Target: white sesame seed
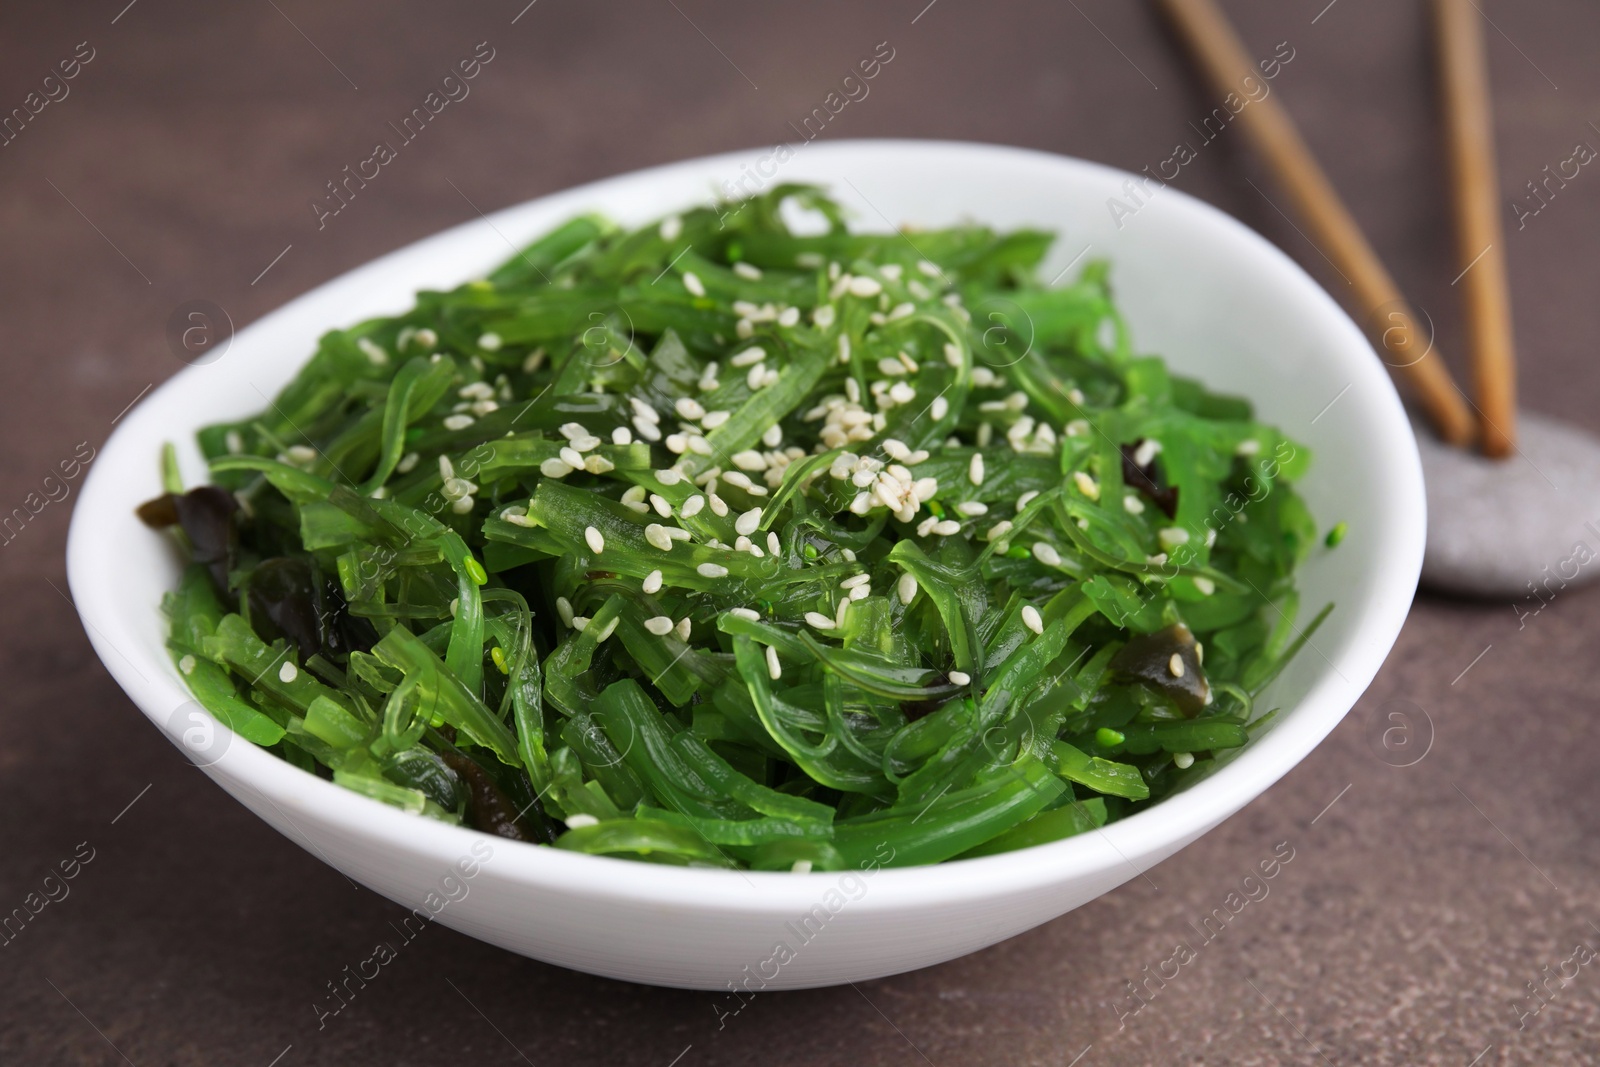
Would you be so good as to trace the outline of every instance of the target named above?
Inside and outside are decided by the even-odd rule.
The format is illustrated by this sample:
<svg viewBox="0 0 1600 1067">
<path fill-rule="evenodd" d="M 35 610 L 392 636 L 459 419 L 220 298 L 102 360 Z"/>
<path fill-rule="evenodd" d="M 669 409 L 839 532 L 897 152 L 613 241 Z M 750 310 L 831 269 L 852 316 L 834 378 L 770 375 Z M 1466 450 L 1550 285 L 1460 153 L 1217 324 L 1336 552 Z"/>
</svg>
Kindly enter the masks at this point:
<svg viewBox="0 0 1600 1067">
<path fill-rule="evenodd" d="M 882 292 L 882 284 L 873 278 L 863 276 L 861 277 L 850 277 L 848 284 L 848 291 L 856 297 L 869 298 L 876 296 Z"/>
<path fill-rule="evenodd" d="M 815 611 L 807 611 L 804 616 L 805 621 L 814 628 L 821 630 L 831 630 L 836 628 L 834 620 L 826 615 Z"/>
<path fill-rule="evenodd" d="M 687 450 L 688 444 L 688 436 L 683 433 L 669 434 L 665 440 L 666 445 L 669 450 L 675 454 L 681 455 Z"/>
<path fill-rule="evenodd" d="M 670 215 L 659 224 L 658 233 L 661 239 L 668 242 L 674 241 L 681 234 L 683 225 L 681 217 L 677 215 Z"/>
<path fill-rule="evenodd" d="M 759 280 L 762 276 L 762 271 L 757 267 L 752 264 L 740 261 L 732 265 L 733 272 L 744 278 L 751 280 Z"/>
<path fill-rule="evenodd" d="M 988 510 L 987 505 L 979 501 L 964 501 L 956 505 L 956 511 L 961 515 L 971 517 L 985 515 Z"/>
<path fill-rule="evenodd" d="M 641 437 L 650 442 L 656 442 L 661 440 L 662 434 L 657 424 L 640 416 L 635 416 L 632 421 L 634 427 Z"/>
<path fill-rule="evenodd" d="M 664 527 L 666 535 L 673 541 L 687 541 L 691 539 L 691 534 L 687 531 L 675 526 Z"/>
<path fill-rule="evenodd" d="M 892 321 L 911 316 L 916 310 L 915 304 L 909 302 L 904 302 L 895 306 L 889 314 L 888 319 Z"/>
<path fill-rule="evenodd" d="M 1162 548 L 1170 552 L 1177 547 L 1188 543 L 1190 536 L 1187 530 L 1176 527 L 1167 527 L 1158 531 L 1158 539 Z"/>
<path fill-rule="evenodd" d="M 586 629 L 591 620 L 589 617 L 578 616 L 574 616 L 571 622 L 572 628 L 581 633 Z"/>
<path fill-rule="evenodd" d="M 687 499 L 679 510 L 680 515 L 685 518 L 689 518 L 699 513 L 707 502 L 703 495 L 697 494 Z"/>
<path fill-rule="evenodd" d="M 707 495 L 709 505 L 714 515 L 718 517 L 725 517 L 729 512 L 729 507 L 724 500 L 714 492 L 709 492 Z"/>
<path fill-rule="evenodd" d="M 657 494 L 650 494 L 648 499 L 651 507 L 662 517 L 672 517 L 673 511 L 671 503 L 664 498 Z"/>
<path fill-rule="evenodd" d="M 1170 657 L 1168 663 L 1168 671 L 1175 678 L 1180 678 L 1184 677 L 1186 670 L 1184 663 L 1180 654 L 1175 652 Z"/>
<path fill-rule="evenodd" d="M 836 317 L 836 311 L 833 304 L 821 304 L 813 310 L 812 317 L 814 324 L 821 329 L 828 329 L 834 324 Z"/>
<path fill-rule="evenodd" d="M 410 473 L 418 464 L 420 460 L 420 455 L 416 452 L 411 452 L 404 455 L 397 465 L 396 469 L 398 473 L 405 474 Z"/>
<path fill-rule="evenodd" d="M 965 672 L 955 670 L 948 673 L 948 678 L 951 683 L 958 685 L 966 685 L 971 683 L 971 676 Z"/>
<path fill-rule="evenodd" d="M 585 539 L 590 549 L 598 555 L 603 552 L 605 545 L 604 537 L 596 527 L 591 525 L 586 528 L 585 533 Z"/>
<path fill-rule="evenodd" d="M 502 338 L 496 333 L 490 332 L 486 332 L 479 336 L 477 343 L 478 347 L 486 351 L 498 351 L 502 346 Z"/>
<path fill-rule="evenodd" d="M 896 591 L 901 604 L 909 606 L 915 598 L 919 589 L 917 581 L 913 574 L 907 572 L 902 575 L 897 584 Z"/>
<path fill-rule="evenodd" d="M 653 595 L 661 589 L 663 584 L 663 574 L 661 570 L 655 569 L 646 576 L 641 585 L 641 591 L 648 595 Z"/>
<path fill-rule="evenodd" d="M 688 641 L 691 635 L 692 629 L 692 622 L 690 617 L 686 616 L 680 620 L 675 628 L 677 636 L 683 641 Z"/>
<path fill-rule="evenodd" d="M 761 615 L 756 611 L 752 609 L 741 607 L 736 607 L 729 610 L 729 613 L 737 617 L 751 621 L 758 621 Z"/>
<path fill-rule="evenodd" d="M 939 536 L 952 536 L 960 532 L 961 528 L 961 522 L 952 519 L 950 520 L 942 520 L 934 524 L 932 532 Z"/>
<path fill-rule="evenodd" d="M 185 654 L 178 662 L 178 666 L 181 672 L 186 675 L 192 674 L 196 667 L 197 663 L 196 658 L 191 654 Z"/>
<path fill-rule="evenodd" d="M 1252 456 L 1256 454 L 1260 451 L 1260 442 L 1253 439 L 1245 439 L 1236 447 L 1235 454 L 1239 456 L 1246 457 Z"/>
<path fill-rule="evenodd" d="M 753 483 L 747 474 L 739 471 L 727 472 L 722 479 L 729 484 L 742 489 L 749 490 L 753 487 Z"/>
<path fill-rule="evenodd" d="M 609 622 L 597 633 L 595 639 L 597 643 L 605 641 L 614 633 L 618 626 L 620 621 L 620 616 L 613 616 Z"/>
<path fill-rule="evenodd" d="M 1145 505 L 1135 494 L 1126 494 L 1123 499 L 1123 504 L 1124 508 L 1129 514 L 1136 515 L 1142 514 L 1145 510 Z"/>
<path fill-rule="evenodd" d="M 930 412 L 932 416 L 936 421 L 944 419 L 948 413 L 949 405 L 947 399 L 941 395 L 935 397 L 930 406 Z"/>
<path fill-rule="evenodd" d="M 453 432 L 462 430 L 472 425 L 475 421 L 472 416 L 464 414 L 453 414 L 446 417 L 443 421 L 444 428 Z"/>
<path fill-rule="evenodd" d="M 697 275 L 692 272 L 684 272 L 682 279 L 685 288 L 695 297 L 706 297 L 706 292 L 705 287 Z"/>
<path fill-rule="evenodd" d="M 666 527 L 656 523 L 650 523 L 645 530 L 645 537 L 648 543 L 662 551 L 671 551 L 673 542 L 667 531 Z"/>
<path fill-rule="evenodd" d="M 1003 537 L 1013 529 L 1013 523 L 1009 520 L 1002 520 L 991 527 L 985 536 L 986 540 L 993 541 Z"/>
<path fill-rule="evenodd" d="M 653 617 L 645 620 L 644 625 L 649 632 L 657 636 L 664 636 L 674 630 L 674 622 L 670 617 L 662 615 Z"/>
<path fill-rule="evenodd" d="M 747 536 L 754 533 L 759 526 L 763 515 L 763 509 L 757 507 L 739 515 L 735 523 L 735 529 L 737 533 Z"/>
<path fill-rule="evenodd" d="M 768 646 L 766 650 L 766 654 L 767 666 L 770 679 L 775 681 L 780 679 L 782 674 L 781 667 L 775 648 Z"/>
<path fill-rule="evenodd" d="M 1040 541 L 1033 544 L 1031 549 L 1033 557 L 1042 564 L 1049 567 L 1061 567 L 1062 559 L 1056 548 L 1047 542 Z"/>
<path fill-rule="evenodd" d="M 985 478 L 985 468 L 982 453 L 974 453 L 970 459 L 968 473 L 969 481 L 975 486 L 981 486 Z"/>
<path fill-rule="evenodd" d="M 571 627 L 574 619 L 573 610 L 570 602 L 565 596 L 558 596 L 555 601 L 558 614 L 564 624 Z"/>
<path fill-rule="evenodd" d="M 1073 476 L 1075 485 L 1082 494 L 1092 500 L 1098 500 L 1100 493 L 1099 483 L 1084 471 L 1076 471 Z"/>
<path fill-rule="evenodd" d="M 1202 595 L 1209 596 L 1215 592 L 1215 584 L 1213 580 L 1204 576 L 1196 576 L 1192 579 L 1196 588 Z"/>
<path fill-rule="evenodd" d="M 594 815 L 582 813 L 575 813 L 567 816 L 564 821 L 569 830 L 576 830 L 600 824 L 600 820 Z"/>
<path fill-rule="evenodd" d="M 1021 620 L 1026 627 L 1038 636 L 1043 634 L 1043 620 L 1037 608 L 1032 605 L 1025 605 L 1021 612 Z"/>
<path fill-rule="evenodd" d="M 1186 752 L 1173 753 L 1173 762 L 1174 766 L 1181 770 L 1186 769 L 1192 766 L 1194 762 L 1193 754 Z"/>
<path fill-rule="evenodd" d="M 631 444 L 633 439 L 631 430 L 625 426 L 621 426 L 613 429 L 611 434 L 612 444 L 619 446 L 625 446 Z"/>
<path fill-rule="evenodd" d="M 426 349 L 434 347 L 438 342 L 438 337 L 435 331 L 429 328 L 424 327 L 417 330 L 413 336 L 413 339 L 418 346 Z"/>
<path fill-rule="evenodd" d="M 565 446 L 560 449 L 559 456 L 562 462 L 575 469 L 582 467 L 584 460 L 583 455 L 569 446 Z"/>
<path fill-rule="evenodd" d="M 731 416 L 731 412 L 726 410 L 708 412 L 702 420 L 703 427 L 708 430 L 713 430 L 727 422 Z"/>
<path fill-rule="evenodd" d="M 729 572 L 726 567 L 718 564 L 708 562 L 698 565 L 697 571 L 701 576 L 714 579 L 719 578 L 726 577 Z"/>
<path fill-rule="evenodd" d="M 293 683 L 298 676 L 298 669 L 294 663 L 286 660 L 279 669 L 278 676 L 281 682 L 285 684 Z"/>
<path fill-rule="evenodd" d="M 767 544 L 768 550 L 772 555 L 777 556 L 782 555 L 782 549 L 778 534 L 774 531 L 769 531 L 767 535 Z"/>
<path fill-rule="evenodd" d="M 357 341 L 357 346 L 374 365 L 382 366 L 389 363 L 389 355 L 385 350 L 370 339 L 362 336 Z"/>
<path fill-rule="evenodd" d="M 759 346 L 753 346 L 737 353 L 729 359 L 730 366 L 744 368 L 760 362 L 766 358 L 765 350 Z"/>
<path fill-rule="evenodd" d="M 698 401 L 690 397 L 677 398 L 674 404 L 675 410 L 679 417 L 686 420 L 699 420 L 705 415 L 705 409 Z"/>
<path fill-rule="evenodd" d="M 791 328 L 795 326 L 799 323 L 801 312 L 799 307 L 791 306 L 784 309 L 777 317 L 777 322 L 780 327 Z"/>
<path fill-rule="evenodd" d="M 574 468 L 560 459 L 552 458 L 541 461 L 540 468 L 541 474 L 549 478 L 560 479 L 571 473 Z"/>
<path fill-rule="evenodd" d="M 1136 466 L 1143 468 L 1149 466 L 1156 454 L 1160 452 L 1162 447 L 1160 443 L 1153 439 L 1145 439 L 1137 448 L 1132 457 Z"/>
</svg>

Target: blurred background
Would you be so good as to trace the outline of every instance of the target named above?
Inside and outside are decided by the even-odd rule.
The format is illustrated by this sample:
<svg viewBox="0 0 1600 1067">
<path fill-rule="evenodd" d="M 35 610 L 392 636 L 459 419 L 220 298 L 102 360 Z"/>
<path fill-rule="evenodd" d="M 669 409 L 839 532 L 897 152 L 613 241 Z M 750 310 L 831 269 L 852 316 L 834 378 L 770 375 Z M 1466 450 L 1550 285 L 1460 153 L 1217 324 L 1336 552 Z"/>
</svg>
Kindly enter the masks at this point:
<svg viewBox="0 0 1600 1067">
<path fill-rule="evenodd" d="M 1379 680 L 1328 742 L 1245 812 L 1157 869 L 1042 929 L 938 968 L 841 989 L 766 996 L 719 1024 L 712 994 L 656 990 L 564 972 L 432 927 L 338 1015 L 319 1024 L 313 1003 L 404 914 L 275 834 L 214 787 L 142 719 L 94 658 L 66 593 L 62 548 L 77 481 L 44 483 L 62 461 L 91 457 L 129 406 L 181 367 L 167 325 L 175 310 L 205 300 L 240 329 L 288 299 L 374 257 L 501 207 L 640 166 L 784 141 L 864 57 L 893 54 L 862 96 L 830 119 L 822 138 L 911 137 L 1004 142 L 1138 169 L 1163 161 L 1214 103 L 1151 6 L 1110 0 L 987 4 L 955 0 L 757 5 L 691 0 L 586 5 L 567 0 L 319 5 L 300 0 L 100 0 L 75 4 L 11 3 L 0 9 L 1 514 L 26 503 L 30 520 L 1 534 L 0 915 L 25 904 L 63 860 L 82 869 L 17 935 L 0 938 L 0 1062 L 22 1064 L 625 1064 L 658 1067 L 710 1064 L 1589 1063 L 1600 1056 L 1600 976 L 1574 961 L 1576 945 L 1600 946 L 1593 792 L 1595 593 L 1568 589 L 1540 610 L 1423 596 Z M 1251 55 L 1294 54 L 1272 84 L 1403 288 L 1431 317 L 1444 352 L 1463 350 L 1428 10 L 1417 0 L 1226 0 Z M 1530 407 L 1600 431 L 1593 262 L 1600 231 L 1600 176 L 1571 161 L 1600 145 L 1600 10 L 1578 0 L 1479 0 L 1488 43 L 1523 400 Z M 1230 129 L 1173 183 L 1262 231 L 1326 284 L 1337 275 L 1263 193 L 1271 183 Z M 1127 992 L 1280 846 L 1295 858 L 1193 964 L 1140 1005 Z M 334 216 L 326 194 L 466 57 L 487 57 L 477 77 Z M 1565 165 L 1565 183 L 1529 188 Z"/>
</svg>

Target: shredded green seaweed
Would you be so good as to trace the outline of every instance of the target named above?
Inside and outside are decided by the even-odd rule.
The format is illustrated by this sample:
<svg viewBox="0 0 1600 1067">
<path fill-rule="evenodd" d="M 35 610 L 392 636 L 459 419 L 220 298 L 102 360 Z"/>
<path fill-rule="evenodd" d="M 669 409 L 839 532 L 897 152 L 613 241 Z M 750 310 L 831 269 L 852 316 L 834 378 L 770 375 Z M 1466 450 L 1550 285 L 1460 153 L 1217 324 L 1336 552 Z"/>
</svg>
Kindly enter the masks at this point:
<svg viewBox="0 0 1600 1067">
<path fill-rule="evenodd" d="M 1311 460 L 1306 448 L 1252 418 L 1250 404 L 1171 373 L 1159 357 L 1137 353 L 1112 301 L 1104 262 L 1055 289 L 1034 278 L 1053 235 L 966 225 L 935 231 L 854 233 L 821 189 L 784 185 L 763 196 L 627 230 L 595 217 L 574 218 L 476 282 L 418 296 L 411 311 L 328 333 L 295 379 L 259 415 L 199 432 L 214 484 L 184 494 L 169 456 L 163 496 L 140 509 L 151 525 L 177 527 L 194 562 L 167 601 L 171 650 L 197 699 L 238 734 L 327 779 L 410 812 L 564 849 L 678 864 L 798 871 L 932 863 L 1058 841 L 1158 801 L 1250 737 L 1254 697 L 1309 636 L 1295 627 L 1294 571 L 1320 538 L 1292 484 Z M 821 214 L 825 231 L 802 236 L 783 221 L 792 206 Z"/>
</svg>

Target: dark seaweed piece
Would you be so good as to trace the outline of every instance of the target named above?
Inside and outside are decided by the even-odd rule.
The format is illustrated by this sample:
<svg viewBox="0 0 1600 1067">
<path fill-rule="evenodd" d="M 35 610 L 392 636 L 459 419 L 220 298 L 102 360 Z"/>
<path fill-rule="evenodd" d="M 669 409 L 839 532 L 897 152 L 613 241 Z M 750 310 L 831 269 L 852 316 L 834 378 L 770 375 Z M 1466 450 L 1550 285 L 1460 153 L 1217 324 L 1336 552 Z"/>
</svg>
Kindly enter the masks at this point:
<svg viewBox="0 0 1600 1067">
<path fill-rule="evenodd" d="M 440 753 L 441 760 L 460 777 L 468 789 L 466 816 L 468 824 L 481 831 L 505 838 L 522 841 L 531 840 L 532 836 L 521 825 L 517 808 L 483 768 L 469 757 L 459 752 Z"/>
<path fill-rule="evenodd" d="M 1123 681 L 1143 683 L 1172 699 L 1181 711 L 1192 717 L 1206 706 L 1210 698 L 1210 688 L 1204 674 L 1196 641 L 1188 627 L 1180 623 L 1149 634 L 1133 636 L 1111 659 L 1110 666 L 1115 675 Z"/>
<path fill-rule="evenodd" d="M 1140 466 L 1134 457 L 1143 442 L 1142 438 L 1132 443 L 1120 446 L 1122 461 L 1122 476 L 1125 484 L 1138 490 L 1169 518 L 1175 517 L 1178 503 L 1178 489 L 1168 485 L 1154 457 L 1147 464 Z"/>
</svg>

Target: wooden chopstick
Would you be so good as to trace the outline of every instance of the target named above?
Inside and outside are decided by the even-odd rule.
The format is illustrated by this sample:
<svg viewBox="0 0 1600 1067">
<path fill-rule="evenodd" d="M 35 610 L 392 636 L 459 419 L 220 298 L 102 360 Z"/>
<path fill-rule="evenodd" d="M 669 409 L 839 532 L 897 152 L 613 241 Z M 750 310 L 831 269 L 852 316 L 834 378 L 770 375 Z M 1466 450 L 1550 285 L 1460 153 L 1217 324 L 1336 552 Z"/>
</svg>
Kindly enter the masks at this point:
<svg viewBox="0 0 1600 1067">
<path fill-rule="evenodd" d="M 1515 448 L 1516 394 L 1514 345 L 1496 169 L 1487 67 L 1479 13 L 1471 0 L 1437 0 L 1434 5 L 1447 145 L 1453 183 L 1455 225 L 1462 273 L 1460 277 L 1474 392 L 1478 403 L 1480 448 L 1487 456 L 1504 457 Z"/>
<path fill-rule="evenodd" d="M 1439 436 L 1453 446 L 1469 444 L 1475 431 L 1475 420 L 1446 366 L 1411 309 L 1277 99 L 1272 95 L 1253 100 L 1237 114 L 1238 124 L 1274 172 L 1325 255 L 1349 281 L 1355 291 L 1353 299 L 1385 361 L 1402 373 Z M 1219 94 L 1242 92 L 1245 77 L 1261 77 L 1220 9 L 1210 0 L 1158 0 L 1160 6 Z"/>
</svg>

